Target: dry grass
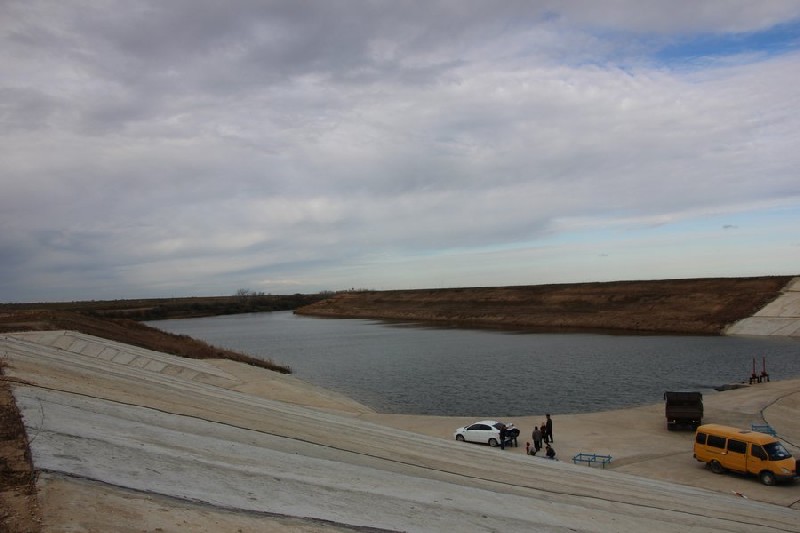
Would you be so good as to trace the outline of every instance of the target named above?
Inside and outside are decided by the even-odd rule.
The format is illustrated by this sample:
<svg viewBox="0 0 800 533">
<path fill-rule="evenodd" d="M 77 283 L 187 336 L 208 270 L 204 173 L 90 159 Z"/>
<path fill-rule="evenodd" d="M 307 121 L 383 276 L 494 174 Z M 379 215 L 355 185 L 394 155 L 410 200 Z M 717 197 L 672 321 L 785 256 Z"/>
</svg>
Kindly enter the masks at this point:
<svg viewBox="0 0 800 533">
<path fill-rule="evenodd" d="M 0 314 L 0 332 L 22 331 L 71 330 L 147 349 L 195 359 L 219 358 L 232 360 L 286 374 L 291 373 L 290 367 L 230 350 L 218 348 L 202 341 L 183 335 L 171 334 L 129 319 L 109 319 L 99 318 L 76 312 L 43 310 L 26 310 Z"/>
<path fill-rule="evenodd" d="M 720 334 L 725 327 L 752 314 L 777 297 L 792 278 L 788 276 L 637 281 L 508 287 L 490 287 L 388 291 L 367 291 L 343 293 L 299 309 L 297 313 L 317 316 L 379 319 L 424 322 L 457 327 L 509 328 L 540 331 L 583 331 L 594 330 L 667 334 Z"/>
<path fill-rule="evenodd" d="M 5 359 L 0 359 L 0 531 L 10 531 L 22 533 L 34 533 L 40 531 L 40 515 L 36 497 L 36 473 L 34 469 L 27 434 L 9 384 L 4 375 Z"/>
</svg>

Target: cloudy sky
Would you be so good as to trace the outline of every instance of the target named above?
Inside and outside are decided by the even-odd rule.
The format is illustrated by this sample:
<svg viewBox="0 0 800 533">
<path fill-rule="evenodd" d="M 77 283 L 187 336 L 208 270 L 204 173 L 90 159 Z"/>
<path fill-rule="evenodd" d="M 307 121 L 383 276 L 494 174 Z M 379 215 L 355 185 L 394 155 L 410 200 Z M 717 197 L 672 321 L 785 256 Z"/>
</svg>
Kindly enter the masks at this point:
<svg viewBox="0 0 800 533">
<path fill-rule="evenodd" d="M 239 288 L 278 295 L 334 290 L 520 285 L 609 280 L 800 274 L 800 2 L 796 0 L 576 0 L 572 1 L 148 0 L 0 0 L 0 303 L 234 294 Z"/>
</svg>

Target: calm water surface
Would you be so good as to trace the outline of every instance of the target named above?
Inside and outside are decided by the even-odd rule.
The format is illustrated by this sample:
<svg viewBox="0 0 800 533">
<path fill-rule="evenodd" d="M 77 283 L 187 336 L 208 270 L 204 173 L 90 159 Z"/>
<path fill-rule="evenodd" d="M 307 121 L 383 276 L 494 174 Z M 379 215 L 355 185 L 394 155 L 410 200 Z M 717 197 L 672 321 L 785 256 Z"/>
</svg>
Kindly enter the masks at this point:
<svg viewBox="0 0 800 533">
<path fill-rule="evenodd" d="M 343 393 L 379 411 L 393 413 L 471 416 L 519 416 L 529 414 L 591 412 L 661 402 L 664 390 L 697 390 L 708 392 L 718 385 L 748 380 L 755 356 L 759 374 L 764 356 L 771 380 L 800 377 L 800 341 L 786 338 L 684 336 L 631 336 L 588 334 L 535 334 L 393 325 L 370 320 L 326 319 L 298 316 L 286 311 L 191 319 L 152 321 L 149 325 L 290 366 L 296 377 Z"/>
</svg>

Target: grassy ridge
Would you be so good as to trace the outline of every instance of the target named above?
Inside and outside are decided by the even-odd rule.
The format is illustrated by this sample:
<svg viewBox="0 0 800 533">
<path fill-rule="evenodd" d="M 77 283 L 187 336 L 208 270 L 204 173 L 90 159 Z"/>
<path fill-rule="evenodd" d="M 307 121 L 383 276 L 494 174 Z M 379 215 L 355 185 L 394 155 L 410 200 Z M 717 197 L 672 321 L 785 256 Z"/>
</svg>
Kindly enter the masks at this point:
<svg viewBox="0 0 800 533">
<path fill-rule="evenodd" d="M 247 294 L 228 296 L 144 299 L 39 303 L 0 303 L 0 312 L 31 311 L 70 311 L 101 318 L 124 318 L 143 321 L 176 318 L 188 318 L 257 312 L 286 311 L 311 304 L 330 296 L 323 294 L 307 295 L 301 294 L 285 295 Z"/>
<path fill-rule="evenodd" d="M 509 328 L 538 331 L 607 331 L 667 334 L 720 334 L 726 326 L 750 316 L 777 297 L 792 278 L 788 276 L 745 278 L 717 278 L 613 282 L 526 286 L 383 291 L 366 291 L 342 293 L 299 309 L 295 313 L 322 317 L 361 318 L 423 322 L 459 327 Z"/>
<path fill-rule="evenodd" d="M 187 336 L 169 333 L 150 327 L 131 319 L 102 318 L 79 312 L 56 310 L 21 310 L 12 312 L 0 312 L 0 333 L 18 331 L 71 330 L 147 349 L 171 354 L 187 358 L 202 359 L 218 358 L 232 360 L 286 374 L 292 373 L 290 367 L 230 350 L 218 348 L 202 341 Z"/>
<path fill-rule="evenodd" d="M 144 348 L 189 358 L 203 359 L 214 358 L 228 359 L 286 374 L 291 373 L 290 367 L 230 350 L 222 349 L 184 335 L 176 335 L 146 326 L 139 321 L 175 318 L 189 318 L 244 313 L 292 310 L 324 299 L 328 295 L 269 295 L 248 293 L 230 296 L 94 301 L 0 304 L 0 332 L 61 329 L 72 330 Z"/>
</svg>

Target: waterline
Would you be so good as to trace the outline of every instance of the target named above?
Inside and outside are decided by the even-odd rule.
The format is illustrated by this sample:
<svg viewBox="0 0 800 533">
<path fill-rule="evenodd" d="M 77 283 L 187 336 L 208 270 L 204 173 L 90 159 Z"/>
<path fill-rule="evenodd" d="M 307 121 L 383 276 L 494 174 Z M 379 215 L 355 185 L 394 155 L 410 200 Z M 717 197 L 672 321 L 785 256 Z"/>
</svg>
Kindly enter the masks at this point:
<svg viewBox="0 0 800 533">
<path fill-rule="evenodd" d="M 296 377 L 345 394 L 381 412 L 438 415 L 477 416 L 519 416 L 549 412 L 561 414 L 598 411 L 661 402 L 664 390 L 696 390 L 707 392 L 721 385 L 748 380 L 755 357 L 760 373 L 763 356 L 772 380 L 800 377 L 800 342 L 790 338 L 691 336 L 632 336 L 589 334 L 529 334 L 492 331 L 399 326 L 368 320 L 311 318 L 284 311 L 180 320 L 151 321 L 149 325 L 174 333 L 184 334 L 221 346 L 290 365 Z"/>
</svg>

